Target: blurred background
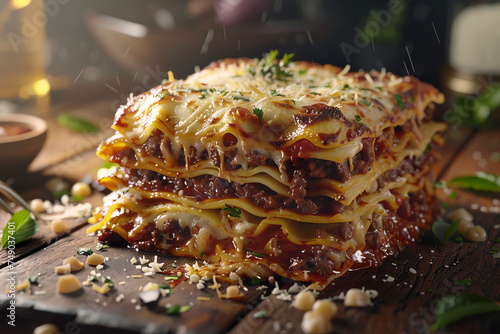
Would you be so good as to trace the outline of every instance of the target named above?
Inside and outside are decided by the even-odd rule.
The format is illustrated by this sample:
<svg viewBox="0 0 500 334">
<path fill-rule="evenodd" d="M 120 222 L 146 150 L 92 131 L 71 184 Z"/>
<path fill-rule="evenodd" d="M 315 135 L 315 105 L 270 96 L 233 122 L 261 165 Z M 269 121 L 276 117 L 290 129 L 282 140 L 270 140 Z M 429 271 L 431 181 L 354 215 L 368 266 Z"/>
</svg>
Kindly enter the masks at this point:
<svg viewBox="0 0 500 334">
<path fill-rule="evenodd" d="M 294 59 L 333 64 L 342 67 L 349 63 L 354 70 L 385 69 L 399 75 L 413 75 L 448 92 L 477 95 L 500 75 L 500 8 L 499 1 L 473 0 L 442 1 L 378 0 L 343 1 L 319 0 L 119 0 L 43 0 L 0 0 L 0 100 L 19 102 L 35 98 L 40 107 L 61 95 L 83 100 L 96 96 L 109 95 L 124 103 L 130 92 L 137 94 L 159 84 L 171 69 L 177 78 L 181 78 L 219 58 L 232 57 L 260 57 L 271 49 L 296 54 Z"/>
</svg>

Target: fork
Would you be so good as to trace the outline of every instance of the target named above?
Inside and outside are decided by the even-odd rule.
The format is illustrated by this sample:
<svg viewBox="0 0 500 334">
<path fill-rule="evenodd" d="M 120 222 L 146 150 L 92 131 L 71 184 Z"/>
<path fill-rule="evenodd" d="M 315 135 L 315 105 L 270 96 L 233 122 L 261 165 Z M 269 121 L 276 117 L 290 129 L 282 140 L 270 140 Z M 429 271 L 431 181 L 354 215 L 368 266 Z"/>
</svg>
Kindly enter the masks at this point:
<svg viewBox="0 0 500 334">
<path fill-rule="evenodd" d="M 10 200 L 19 204 L 31 213 L 33 214 L 32 210 L 28 204 L 20 195 L 4 182 L 0 180 L 0 193 L 2 194 Z M 7 212 L 12 215 L 14 215 L 14 212 L 6 202 L 1 198 L 0 199 L 0 207 L 4 209 Z"/>
</svg>

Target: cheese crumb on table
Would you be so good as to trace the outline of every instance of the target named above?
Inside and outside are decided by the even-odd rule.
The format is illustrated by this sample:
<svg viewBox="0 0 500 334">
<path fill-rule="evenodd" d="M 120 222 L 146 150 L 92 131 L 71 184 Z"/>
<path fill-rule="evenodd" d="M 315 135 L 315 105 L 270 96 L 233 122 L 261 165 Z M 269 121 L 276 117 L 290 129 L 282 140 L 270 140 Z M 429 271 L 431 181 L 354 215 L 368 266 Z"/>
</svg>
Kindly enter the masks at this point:
<svg viewBox="0 0 500 334">
<path fill-rule="evenodd" d="M 87 257 L 86 263 L 93 266 L 96 266 L 101 264 L 104 263 L 104 257 L 101 255 L 96 253 L 92 253 L 91 255 Z"/>
<path fill-rule="evenodd" d="M 57 291 L 60 293 L 70 293 L 74 292 L 82 288 L 80 281 L 74 275 L 70 274 L 69 275 L 65 275 L 60 277 L 59 278 L 57 286 Z"/>
<path fill-rule="evenodd" d="M 71 273 L 71 267 L 69 263 L 65 264 L 64 265 L 55 267 L 55 273 L 59 275 L 63 275 Z"/>
<path fill-rule="evenodd" d="M 302 291 L 296 295 L 295 299 L 291 305 L 300 310 L 305 311 L 311 310 L 316 299 L 315 295 L 311 291 L 307 290 Z"/>
<path fill-rule="evenodd" d="M 365 307 L 370 305 L 370 298 L 367 293 L 366 293 L 360 289 L 354 288 L 350 288 L 347 292 L 345 296 L 344 303 L 345 306 L 352 307 Z"/>
<path fill-rule="evenodd" d="M 69 264 L 70 266 L 71 272 L 80 270 L 83 268 L 84 264 L 77 259 L 74 256 L 64 260 L 63 263 L 64 265 Z"/>
<path fill-rule="evenodd" d="M 55 233 L 61 233 L 66 232 L 67 228 L 66 222 L 62 219 L 56 219 L 51 222 L 51 231 Z"/>
</svg>

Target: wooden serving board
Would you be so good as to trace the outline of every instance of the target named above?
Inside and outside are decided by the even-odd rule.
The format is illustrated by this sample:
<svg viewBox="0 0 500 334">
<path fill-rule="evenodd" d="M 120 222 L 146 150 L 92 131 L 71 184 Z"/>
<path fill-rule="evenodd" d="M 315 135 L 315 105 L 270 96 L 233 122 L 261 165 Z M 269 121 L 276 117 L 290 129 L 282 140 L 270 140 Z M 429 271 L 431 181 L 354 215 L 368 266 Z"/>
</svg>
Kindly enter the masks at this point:
<svg viewBox="0 0 500 334">
<path fill-rule="evenodd" d="M 301 333 L 300 326 L 303 313 L 292 307 L 290 302 L 279 300 L 273 295 L 269 295 L 274 286 L 254 285 L 246 281 L 245 299 L 236 301 L 218 298 L 216 291 L 208 288 L 199 291 L 194 284 L 183 281 L 173 289 L 173 293 L 161 299 L 156 307 L 139 306 L 139 288 L 149 282 L 168 283 L 160 272 L 150 277 L 133 278 L 132 275 L 144 275 L 129 262 L 132 257 L 144 256 L 153 261 L 154 254 L 143 254 L 127 248 L 108 248 L 97 252 L 108 258 L 103 269 L 96 271 L 111 278 L 116 285 L 108 295 L 101 295 L 86 285 L 77 293 L 66 295 L 58 293 L 56 288 L 58 277 L 54 272 L 54 267 L 62 264 L 62 260 L 73 255 L 84 263 L 86 256 L 76 254 L 77 249 L 82 247 L 95 249 L 96 239 L 81 229 L 45 247 L 18 261 L 14 271 L 7 266 L 0 270 L 0 286 L 5 292 L 7 279 L 13 275 L 18 282 L 29 276 L 39 273 L 39 285 L 33 285 L 31 293 L 16 292 L 16 332 L 29 333 L 37 326 L 47 322 L 54 322 L 62 330 L 74 327 L 82 333 L 116 332 L 181 333 L 269 333 L 283 330 L 287 333 Z M 387 260 L 380 267 L 349 272 L 335 281 L 334 285 L 321 292 L 319 298 L 335 297 L 353 287 L 377 290 L 379 295 L 373 301 L 373 306 L 361 309 L 347 308 L 338 300 L 339 314 L 334 321 L 335 331 L 339 333 L 365 332 L 380 333 L 419 333 L 430 325 L 434 319 L 433 308 L 441 297 L 459 293 L 471 293 L 485 295 L 497 301 L 500 297 L 500 261 L 488 254 L 492 247 L 500 245 L 491 241 L 479 243 L 466 242 L 462 243 L 450 242 L 439 246 L 431 236 L 424 236 L 423 240 L 413 247 L 408 248 L 398 256 Z M 500 236 L 499 216 L 487 213 L 474 212 L 475 219 L 488 230 L 489 239 Z M 491 317 L 483 316 L 475 319 L 463 321 L 453 328 L 457 333 L 479 332 L 482 323 Z M 165 262 L 165 268 L 178 271 L 183 263 L 193 263 L 188 259 L 178 259 L 168 256 L 160 256 L 158 262 Z M 167 316 L 162 313 L 168 305 L 193 305 L 190 310 L 178 316 Z M 74 274 L 81 281 L 86 280 L 96 268 L 86 265 L 84 269 Z M 2 306 L 0 315 L 5 319 L 9 300 L 3 293 L 0 299 Z M 266 309 L 268 317 L 255 320 L 254 313 Z M 460 286 L 456 282 L 470 277 L 472 286 Z M 0 325 L 0 332 L 8 333 L 11 329 L 4 320 Z M 123 301 L 115 300 L 122 293 Z M 222 284 L 221 291 L 224 292 L 226 284 Z M 280 281 L 288 285 L 292 282 Z M 45 295 L 37 295 L 44 290 Z M 174 262 L 178 268 L 171 267 Z"/>
<path fill-rule="evenodd" d="M 218 299 L 216 291 L 208 288 L 200 290 L 185 280 L 180 282 L 169 296 L 164 297 L 153 307 L 141 306 L 138 290 L 149 282 L 166 283 L 163 274 L 158 273 L 151 277 L 132 278 L 143 273 L 130 263 L 130 258 L 144 255 L 152 261 L 154 254 L 137 252 L 127 248 L 108 248 L 99 252 L 109 259 L 98 273 L 111 278 L 116 286 L 106 295 L 101 295 L 86 285 L 76 294 L 64 295 L 57 292 L 57 276 L 53 271 L 64 259 L 74 255 L 79 247 L 96 249 L 96 238 L 85 234 L 86 222 L 77 219 L 69 221 L 68 233 L 57 235 L 50 232 L 49 221 L 43 222 L 40 232 L 32 239 L 16 246 L 15 266 L 12 270 L 6 251 L 0 251 L 0 333 L 32 333 L 34 328 L 45 323 L 55 323 L 63 333 L 242 333 L 302 333 L 300 326 L 303 313 L 292 307 L 290 302 L 281 300 L 271 293 L 273 285 L 244 283 L 247 289 L 242 300 Z M 335 333 L 425 333 L 434 320 L 434 309 L 438 300 L 444 296 L 465 293 L 482 295 L 496 301 L 500 300 L 500 261 L 489 254 L 493 247 L 500 247 L 493 239 L 500 237 L 500 199 L 459 192 L 456 198 L 450 199 L 447 192 L 440 191 L 439 198 L 455 207 L 466 207 L 474 216 L 475 222 L 488 230 L 488 241 L 479 243 L 463 242 L 448 242 L 441 246 L 428 232 L 414 247 L 409 247 L 397 256 L 386 260 L 380 267 L 348 272 L 319 294 L 319 298 L 333 298 L 353 287 L 377 290 L 378 294 L 369 308 L 345 308 L 341 300 L 337 300 L 339 312 L 333 323 Z M 477 169 L 500 174 L 500 163 L 490 158 L 492 153 L 500 152 L 500 140 L 495 139 L 495 131 L 482 131 L 460 130 L 450 134 L 441 160 L 433 168 L 434 175 L 447 181 L 455 176 L 473 174 Z M 98 133 L 96 138 L 86 138 L 86 144 L 78 147 L 78 152 L 66 156 L 51 153 L 54 147 L 48 147 L 36 166 L 41 169 L 18 189 L 26 199 L 48 196 L 41 190 L 47 177 L 56 176 L 74 182 L 89 174 L 94 175 L 101 162 L 94 154 L 95 145 L 103 135 Z M 16 291 L 16 327 L 9 326 L 7 320 L 9 301 L 6 292 L 9 278 L 14 275 L 17 283 L 39 272 L 39 284 L 32 286 L 31 292 Z M 499 321 L 490 314 L 463 320 L 446 328 L 453 333 L 476 333 L 490 329 L 497 330 Z M 185 263 L 193 260 L 159 256 L 159 262 L 164 262 L 167 269 L 177 270 Z M 162 313 L 168 305 L 191 305 L 191 309 L 179 315 L 169 316 Z M 84 269 L 74 274 L 81 281 L 85 281 L 95 268 L 85 265 Z M 101 202 L 102 194 L 96 193 L 90 200 L 95 206 Z M 456 281 L 471 278 L 471 286 L 460 286 Z M 78 141 L 81 137 L 75 136 L 56 151 Z M 253 315 L 265 309 L 268 316 L 256 319 Z M 279 279 L 280 288 L 290 286 L 293 282 Z M 0 215 L 0 229 L 6 224 L 5 215 Z M 54 137 L 50 141 L 55 142 L 63 139 Z M 83 262 L 86 256 L 76 255 Z M 225 291 L 226 284 L 222 284 L 221 291 Z"/>
</svg>

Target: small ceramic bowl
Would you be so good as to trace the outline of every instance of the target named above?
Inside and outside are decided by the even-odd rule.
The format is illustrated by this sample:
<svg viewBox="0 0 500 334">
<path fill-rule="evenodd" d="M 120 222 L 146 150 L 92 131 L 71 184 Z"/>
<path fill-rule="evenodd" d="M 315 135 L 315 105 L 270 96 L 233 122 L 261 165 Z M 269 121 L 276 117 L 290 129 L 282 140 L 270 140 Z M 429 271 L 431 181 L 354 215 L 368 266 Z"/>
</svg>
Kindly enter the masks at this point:
<svg viewBox="0 0 500 334">
<path fill-rule="evenodd" d="M 12 177 L 18 177 L 27 173 L 28 167 L 40 151 L 45 141 L 47 132 L 47 125 L 45 121 L 37 117 L 23 114 L 0 114 L 0 179 L 5 180 Z"/>
</svg>

